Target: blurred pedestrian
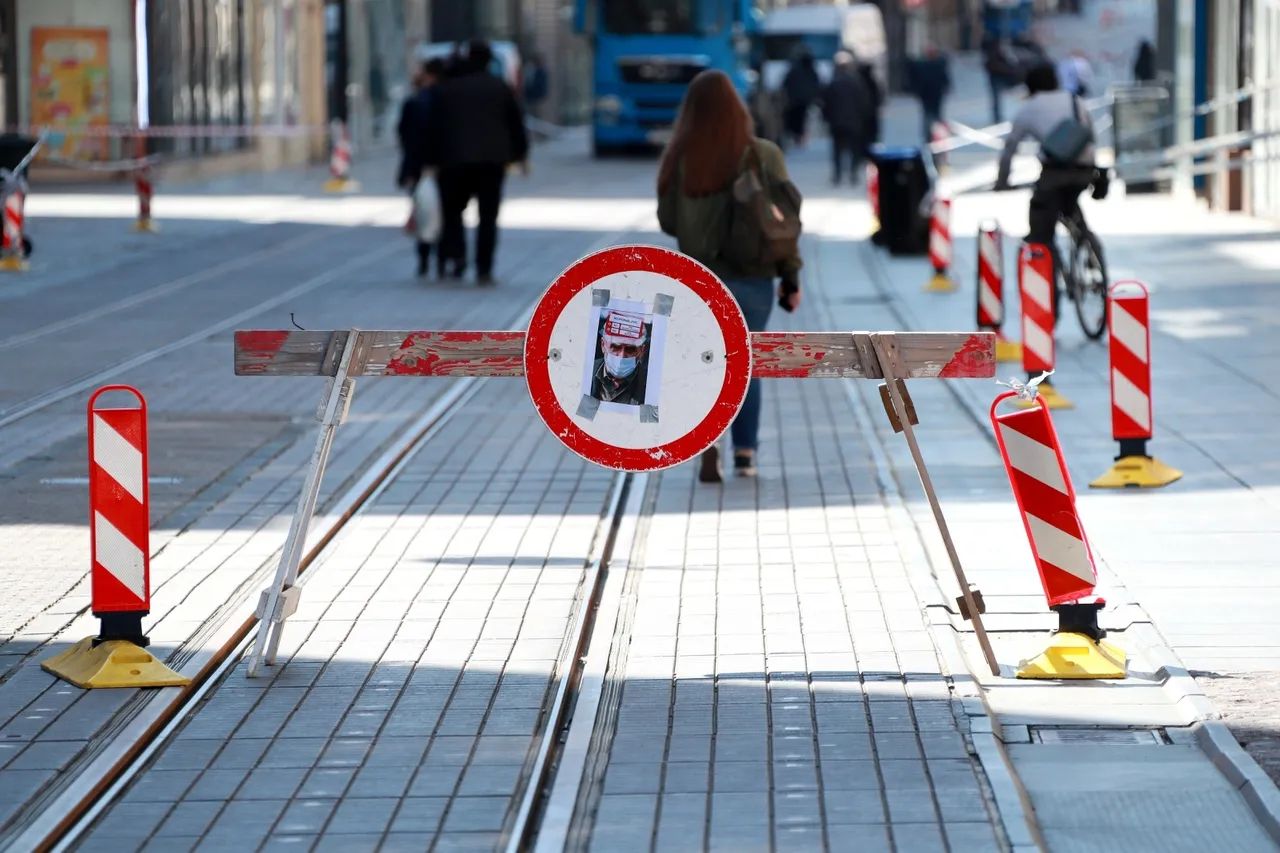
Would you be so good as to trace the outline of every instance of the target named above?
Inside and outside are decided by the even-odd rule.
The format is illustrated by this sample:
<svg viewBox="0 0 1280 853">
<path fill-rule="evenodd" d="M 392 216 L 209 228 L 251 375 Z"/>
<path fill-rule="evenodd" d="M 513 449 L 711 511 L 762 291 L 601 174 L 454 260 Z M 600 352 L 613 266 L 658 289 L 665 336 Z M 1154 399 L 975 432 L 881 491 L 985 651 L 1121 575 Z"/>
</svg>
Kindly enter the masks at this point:
<svg viewBox="0 0 1280 853">
<path fill-rule="evenodd" d="M 844 162 L 849 161 L 851 183 L 857 184 L 862 162 L 871 142 L 867 133 L 874 110 L 872 98 L 855 66 L 855 60 L 851 53 L 840 51 L 835 54 L 832 78 L 822 93 L 822 111 L 830 132 L 833 157 L 832 185 L 838 185 L 842 179 Z"/>
<path fill-rule="evenodd" d="M 1002 100 L 1004 92 L 1014 87 L 1018 83 L 1017 62 L 1009 42 L 989 32 L 983 37 L 982 48 L 984 60 L 984 67 L 988 77 L 991 100 L 992 125 L 1003 122 Z"/>
<path fill-rule="evenodd" d="M 943 120 L 943 103 L 946 96 L 950 91 L 952 84 L 947 57 L 941 53 L 936 44 L 928 43 L 924 49 L 922 57 L 911 61 L 908 67 L 908 78 L 910 91 L 920 100 L 922 115 L 923 140 L 926 145 L 931 142 L 933 126 Z"/>
<path fill-rule="evenodd" d="M 751 116 L 728 77 L 719 70 L 699 72 L 688 87 L 657 174 L 658 221 L 664 232 L 677 238 L 679 250 L 710 268 L 728 287 L 743 312 L 750 331 L 764 331 L 776 296 L 783 310 L 794 311 L 800 303 L 799 271 L 802 265 L 797 242 L 778 263 L 743 266 L 726 258 L 749 256 L 760 247 L 731 245 L 734 218 L 742 209 L 734 200 L 734 184 L 748 170 L 754 170 L 765 187 L 784 188 L 798 218 L 799 195 L 790 184 L 783 155 L 777 145 L 754 136 Z M 755 475 L 761 405 L 760 380 L 751 380 L 745 400 L 731 427 L 735 471 L 742 476 Z M 699 479 L 704 482 L 722 481 L 718 447 L 712 446 L 701 458 Z M 779 212 L 779 201 L 790 208 L 791 204 L 771 194 L 772 209 Z"/>
<path fill-rule="evenodd" d="M 867 140 L 868 147 L 880 141 L 881 133 L 881 112 L 884 101 L 884 94 L 874 68 L 872 64 L 855 60 L 857 73 L 863 82 L 871 101 L 871 110 L 866 119 L 867 123 L 864 129 L 864 135 Z"/>
<path fill-rule="evenodd" d="M 549 93 L 549 86 L 547 70 L 540 54 L 533 53 L 523 69 L 523 96 L 527 110 L 534 115 L 540 115 L 540 107 L 545 101 Z"/>
<path fill-rule="evenodd" d="M 405 102 L 402 108 L 397 130 L 401 151 L 400 165 L 396 183 L 413 198 L 423 171 L 423 146 L 426 118 L 431 103 L 432 91 L 445 72 L 445 61 L 435 57 L 423 64 L 415 75 L 413 81 L 415 91 Z M 414 236 L 418 261 L 417 274 L 420 278 L 427 274 L 433 246 L 432 242 L 417 238 L 419 224 L 416 208 L 410 219 L 406 229 Z M 444 266 L 443 257 L 438 256 L 437 260 L 439 273 L 443 276 Z"/>
<path fill-rule="evenodd" d="M 1150 41 L 1144 38 L 1140 42 L 1137 51 L 1133 68 L 1134 81 L 1140 83 L 1155 81 L 1156 77 L 1156 50 Z"/>
<path fill-rule="evenodd" d="M 521 105 L 511 86 L 488 71 L 494 55 L 487 41 L 477 40 L 469 44 L 463 64 L 436 87 L 425 126 L 424 165 L 435 168 L 443 216 L 440 250 L 451 266 L 449 276 L 461 278 L 466 270 L 466 238 L 461 217 L 473 197 L 477 201 L 479 218 L 475 250 L 477 283 L 483 286 L 494 284 L 492 270 L 497 241 L 497 222 L 507 168 L 517 163 L 527 175 L 529 146 Z"/>
<path fill-rule="evenodd" d="M 820 94 L 821 82 L 817 73 L 812 53 L 806 45 L 801 44 L 796 48 L 789 68 L 781 85 L 787 102 L 784 111 L 784 128 L 787 135 L 799 146 L 803 146 L 807 137 L 807 127 L 808 113 Z"/>
<path fill-rule="evenodd" d="M 1089 93 L 1093 79 L 1092 67 L 1083 51 L 1077 49 L 1072 51 L 1068 56 L 1058 63 L 1056 70 L 1060 87 L 1078 97 L 1086 97 Z"/>
</svg>

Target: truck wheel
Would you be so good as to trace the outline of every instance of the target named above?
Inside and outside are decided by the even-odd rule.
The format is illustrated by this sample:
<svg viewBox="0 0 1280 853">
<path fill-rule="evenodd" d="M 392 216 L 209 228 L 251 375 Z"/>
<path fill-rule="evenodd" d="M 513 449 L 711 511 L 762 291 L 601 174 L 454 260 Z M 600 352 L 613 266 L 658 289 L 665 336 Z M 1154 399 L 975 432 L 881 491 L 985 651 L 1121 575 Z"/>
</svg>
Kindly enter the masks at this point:
<svg viewBox="0 0 1280 853">
<path fill-rule="evenodd" d="M 612 147 L 603 145 L 599 139 L 593 138 L 592 143 L 592 154 L 595 159 L 606 159 L 614 155 L 615 151 Z"/>
</svg>

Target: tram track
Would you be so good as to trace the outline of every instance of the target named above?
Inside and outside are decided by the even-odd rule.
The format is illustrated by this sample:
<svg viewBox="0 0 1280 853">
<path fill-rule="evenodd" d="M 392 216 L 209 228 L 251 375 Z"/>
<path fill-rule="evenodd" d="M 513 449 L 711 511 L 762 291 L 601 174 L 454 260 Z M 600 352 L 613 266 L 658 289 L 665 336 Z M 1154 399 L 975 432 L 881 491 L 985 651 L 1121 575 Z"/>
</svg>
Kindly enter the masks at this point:
<svg viewBox="0 0 1280 853">
<path fill-rule="evenodd" d="M 260 624 L 253 612 L 258 590 L 266 583 L 279 558 L 278 549 L 242 588 L 246 594 L 220 626 L 208 632 L 210 643 L 191 656 L 182 671 L 192 679 L 188 686 L 138 695 L 133 718 L 113 723 L 115 734 L 61 791 L 52 793 L 46 806 L 15 833 L 5 851 L 70 851 L 165 744 L 242 659 Z M 568 726 L 613 545 L 629 503 L 624 501 L 631 481 L 630 475 L 616 474 L 583 573 L 582 589 L 557 670 L 557 686 L 542 729 L 542 741 L 525 796 L 521 801 L 511 850 L 524 850 L 541 818 L 546 791 L 555 773 L 563 733 Z M 456 378 L 430 407 L 385 444 L 360 477 L 342 489 L 313 524 L 299 568 L 299 579 L 304 585 L 308 570 L 321 562 L 353 520 L 370 508 L 410 462 L 481 389 L 477 378 Z M 18 411 L 0 417 L 0 427 L 48 406 L 102 380 L 181 347 L 231 328 L 306 289 L 315 289 L 350 270 L 355 263 L 364 264 L 401 246 L 398 241 L 315 278 L 287 292 L 177 341 L 60 388 Z M 641 224 L 636 221 L 625 230 L 603 236 L 585 254 L 619 241 Z M 492 314 L 492 307 L 480 303 L 457 320 L 462 326 Z M 532 314 L 534 304 L 528 304 L 505 323 L 508 328 L 523 328 Z M 535 256 L 553 250 L 547 245 Z"/>
</svg>

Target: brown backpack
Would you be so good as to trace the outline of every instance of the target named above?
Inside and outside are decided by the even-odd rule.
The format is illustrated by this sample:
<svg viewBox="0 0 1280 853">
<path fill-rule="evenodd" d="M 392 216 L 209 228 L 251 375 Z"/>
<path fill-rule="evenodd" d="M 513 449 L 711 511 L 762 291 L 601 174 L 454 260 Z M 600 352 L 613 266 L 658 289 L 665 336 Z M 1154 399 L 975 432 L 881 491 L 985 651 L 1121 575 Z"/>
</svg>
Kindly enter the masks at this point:
<svg viewBox="0 0 1280 853">
<path fill-rule="evenodd" d="M 741 172 L 732 185 L 728 233 L 720 252 L 721 258 L 737 269 L 745 271 L 773 267 L 796 253 L 802 230 L 800 215 L 802 196 L 792 182 L 773 175 L 764 167 L 753 142 L 743 153 Z"/>
</svg>

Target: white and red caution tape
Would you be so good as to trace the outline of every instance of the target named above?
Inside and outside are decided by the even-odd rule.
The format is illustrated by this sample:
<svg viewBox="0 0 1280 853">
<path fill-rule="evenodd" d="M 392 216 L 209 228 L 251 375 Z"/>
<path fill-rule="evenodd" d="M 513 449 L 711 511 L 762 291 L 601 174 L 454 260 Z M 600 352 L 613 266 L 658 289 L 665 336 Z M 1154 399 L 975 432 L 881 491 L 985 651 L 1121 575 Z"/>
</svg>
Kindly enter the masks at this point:
<svg viewBox="0 0 1280 853">
<path fill-rule="evenodd" d="M 1150 351 L 1149 300 L 1147 289 L 1139 281 L 1116 282 L 1110 289 L 1108 309 L 1112 433 L 1115 441 L 1136 440 L 1145 441 L 1152 439 L 1153 427 Z"/>
<path fill-rule="evenodd" d="M 936 198 L 933 203 L 930 223 L 929 246 L 930 262 L 936 274 L 944 274 L 949 270 L 952 258 L 952 244 L 950 228 L 951 216 L 951 199 Z"/>
<path fill-rule="evenodd" d="M 1004 268 L 1002 247 L 1003 237 L 998 225 L 993 222 L 986 222 L 979 227 L 978 242 L 977 293 L 977 325 L 979 329 L 999 333 L 1004 320 L 1003 289 L 1003 274 Z"/>
<path fill-rule="evenodd" d="M 335 120 L 332 127 L 332 150 L 330 164 L 330 171 L 333 178 L 339 181 L 345 181 L 349 179 L 351 168 L 351 152 L 349 138 L 345 124 L 340 121 Z"/>
<path fill-rule="evenodd" d="M 25 193 L 20 189 L 15 189 L 6 196 L 4 203 L 3 222 L 3 236 L 0 251 L 5 255 L 21 256 L 23 251 L 24 217 Z"/>
</svg>

